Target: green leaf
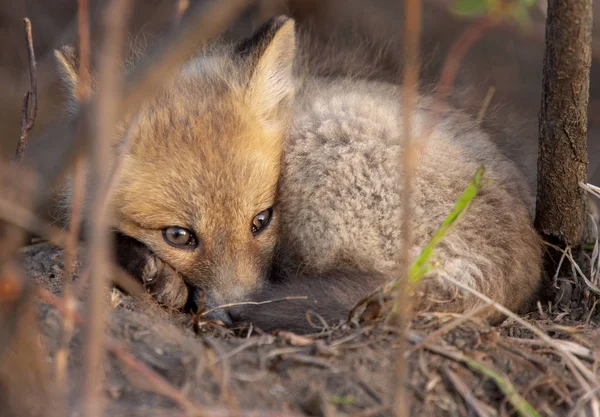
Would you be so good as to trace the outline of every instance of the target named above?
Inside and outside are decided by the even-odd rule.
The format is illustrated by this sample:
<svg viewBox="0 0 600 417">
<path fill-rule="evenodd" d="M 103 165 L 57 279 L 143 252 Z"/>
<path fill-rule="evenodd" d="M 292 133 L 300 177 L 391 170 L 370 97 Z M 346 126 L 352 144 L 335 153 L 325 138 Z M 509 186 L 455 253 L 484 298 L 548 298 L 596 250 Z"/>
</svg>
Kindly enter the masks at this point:
<svg viewBox="0 0 600 417">
<path fill-rule="evenodd" d="M 456 202 L 452 210 L 444 220 L 434 235 L 422 250 L 418 257 L 409 267 L 409 282 L 416 283 L 426 276 L 431 268 L 430 259 L 435 249 L 444 238 L 466 210 L 483 185 L 483 181 L 485 174 L 485 170 L 482 165 L 476 171 L 471 182 L 470 182 Z"/>
<path fill-rule="evenodd" d="M 458 15 L 463 16 L 479 16 L 485 14 L 489 9 L 490 2 L 487 0 L 457 0 L 455 4 L 452 6 L 451 10 Z"/>
</svg>

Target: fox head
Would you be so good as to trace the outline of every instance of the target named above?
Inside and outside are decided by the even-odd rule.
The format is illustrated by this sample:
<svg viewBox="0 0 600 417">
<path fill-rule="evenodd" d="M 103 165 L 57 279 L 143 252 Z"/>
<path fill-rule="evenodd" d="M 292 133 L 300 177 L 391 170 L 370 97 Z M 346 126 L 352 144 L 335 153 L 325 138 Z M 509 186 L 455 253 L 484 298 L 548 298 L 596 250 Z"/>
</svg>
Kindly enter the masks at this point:
<svg viewBox="0 0 600 417">
<path fill-rule="evenodd" d="M 212 48 L 189 61 L 174 78 L 166 82 L 162 92 L 136 115 L 137 133 L 122 160 L 122 170 L 110 207 L 113 229 L 143 243 L 158 257 L 181 274 L 190 289 L 204 292 L 206 299 L 216 303 L 243 301 L 250 292 L 259 288 L 269 273 L 274 254 L 279 220 L 277 191 L 283 147 L 290 120 L 294 89 L 295 30 L 293 20 L 278 16 L 265 24 L 249 39 L 233 47 Z M 56 53 L 65 85 L 73 102 L 78 80 L 75 60 L 64 48 Z"/>
</svg>

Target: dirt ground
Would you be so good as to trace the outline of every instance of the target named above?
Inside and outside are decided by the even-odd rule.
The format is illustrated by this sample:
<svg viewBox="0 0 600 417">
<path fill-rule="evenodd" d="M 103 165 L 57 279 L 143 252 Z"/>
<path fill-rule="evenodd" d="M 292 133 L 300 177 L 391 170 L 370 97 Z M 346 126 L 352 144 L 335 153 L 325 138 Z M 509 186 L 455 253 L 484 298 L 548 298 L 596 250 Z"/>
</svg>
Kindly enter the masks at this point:
<svg viewBox="0 0 600 417">
<path fill-rule="evenodd" d="M 193 316 L 165 311 L 146 294 L 133 298 L 114 288 L 106 296 L 110 311 L 106 321 L 108 354 L 102 370 L 105 376 L 103 395 L 106 400 L 106 416 L 214 415 L 350 415 L 354 416 L 391 415 L 395 396 L 396 360 L 402 352 L 408 365 L 408 382 L 405 387 L 411 416 L 494 416 L 525 415 L 526 402 L 542 416 L 591 415 L 591 405 L 599 399 L 593 380 L 597 377 L 600 312 L 596 311 L 596 302 L 576 283 L 561 285 L 560 302 L 549 302 L 524 319 L 552 337 L 552 345 L 543 341 L 520 323 L 509 320 L 494 328 L 476 318 L 435 314 L 417 315 L 410 326 L 407 346 L 402 346 L 395 327 L 381 320 L 333 329 L 316 329 L 314 335 L 302 337 L 285 333 L 263 334 L 259 329 L 232 331 L 213 323 L 193 324 Z M 50 290 L 41 297 L 39 308 L 40 328 L 49 359 L 50 369 L 54 368 L 62 327 L 61 301 L 62 251 L 44 243 L 22 249 L 22 263 L 29 277 L 41 288 Z M 69 347 L 69 381 L 79 381 L 83 370 L 82 331 L 79 325 Z M 68 396 L 71 415 L 82 415 L 75 400 L 80 395 L 80 386 L 70 385 Z M 83 299 L 78 306 L 80 312 L 85 304 Z"/>
<path fill-rule="evenodd" d="M 557 294 L 519 322 L 512 319 L 493 327 L 475 317 L 434 314 L 418 314 L 411 323 L 405 345 L 395 327 L 381 319 L 333 328 L 318 329 L 308 338 L 287 333 L 265 334 L 258 329 L 227 329 L 216 323 L 195 323 L 192 315 L 164 310 L 147 295 L 132 297 L 116 289 L 107 290 L 106 303 L 109 308 L 105 345 L 107 354 L 102 373 L 106 376 L 102 388 L 107 417 L 176 415 L 225 416 L 243 415 L 382 416 L 394 414 L 398 360 L 403 355 L 407 364 L 405 392 L 410 416 L 534 416 L 599 415 L 600 391 L 598 366 L 600 338 L 598 298 L 585 288 L 584 282 L 558 275 Z M 536 141 L 543 48 L 539 15 L 533 31 L 523 35 L 511 27 L 499 27 L 488 33 L 466 58 L 455 86 L 469 89 L 472 104 L 478 108 L 491 86 L 497 89 L 491 106 L 505 123 L 520 131 L 523 139 Z M 0 41 L 8 52 L 0 58 L 0 84 L 7 93 L 0 101 L 0 119 L 7 130 L 0 141 L 1 154 L 12 155 L 23 93 L 28 86 L 20 20 L 26 13 L 32 17 L 39 62 L 40 113 L 32 139 L 63 109 L 51 49 L 74 40 L 74 2 L 50 9 L 42 2 L 33 1 L 0 8 Z M 61 297 L 63 273 L 63 251 L 41 243 L 21 249 L 21 264 L 37 290 L 35 310 L 40 332 L 41 360 L 50 370 L 49 379 L 41 379 L 53 397 L 45 416 L 61 415 L 61 398 L 66 396 L 70 416 L 86 415 L 77 401 L 81 396 L 81 377 L 85 367 L 84 347 L 85 323 L 77 324 L 70 344 L 66 395 L 58 385 L 55 371 L 61 343 L 64 303 Z M 446 52 L 468 23 L 448 14 L 445 1 L 427 1 L 423 39 L 423 79 L 436 80 Z M 594 114 L 599 102 L 598 70 L 593 70 L 590 109 L 590 180 L 599 179 L 600 119 Z M 170 24 L 165 1 L 148 2 L 156 7 L 140 7 L 131 30 L 156 34 Z M 385 38 L 387 30 L 399 33 L 396 9 L 384 13 L 388 19 L 362 22 L 367 26 L 375 24 Z M 2 371 L 11 368 L 10 359 L 0 356 L 0 417 L 4 417 L 2 403 Z M 31 393 L 24 389 L 16 401 L 31 402 Z M 78 277 L 74 286 L 84 293 L 85 277 Z M 341 8 L 335 15 L 338 20 L 350 19 Z M 595 48 L 593 69 L 600 58 L 600 49 Z M 320 11 L 327 28 L 332 16 Z M 76 307 L 83 314 L 86 303 L 83 298 Z M 388 4 L 389 0 L 373 0 L 372 4 Z M 299 6 L 296 17 L 300 19 L 303 12 Z M 535 335 L 529 325 L 542 331 Z M 97 10 L 103 1 L 93 1 Z"/>
<path fill-rule="evenodd" d="M 13 2 L 0 0 L 0 45 L 4 53 L 0 55 L 0 120 L 5 132 L 0 137 L 0 155 L 11 158 L 17 140 L 23 95 L 29 87 L 26 51 L 23 40 L 22 18 L 27 16 L 32 20 L 34 42 L 38 63 L 38 112 L 35 129 L 31 132 L 30 140 L 34 141 L 43 136 L 45 127 L 64 110 L 64 92 L 59 83 L 53 50 L 65 44 L 76 44 L 76 0 L 66 0 Z M 544 43 L 544 15 L 538 6 L 532 11 L 532 25 L 525 30 L 509 24 L 499 26 L 487 32 L 464 58 L 454 88 L 464 94 L 463 100 L 477 111 L 491 87 L 495 92 L 489 108 L 495 112 L 495 122 L 502 126 L 510 126 L 525 142 L 537 140 L 538 116 L 540 105 Z M 302 24 L 310 23 L 327 38 L 358 29 L 362 36 L 378 45 L 391 46 L 391 50 L 402 51 L 402 1 L 393 0 L 257 0 L 254 7 L 244 15 L 231 31 L 237 35 L 247 35 L 271 14 L 285 12 Z M 452 45 L 472 22 L 448 11 L 454 0 L 424 0 L 421 52 L 422 60 L 421 80 L 426 85 L 432 85 L 438 80 L 441 68 Z M 134 0 L 134 12 L 129 24 L 129 39 L 133 49 L 142 42 L 164 37 L 172 26 L 174 0 Z M 600 184 L 600 159 L 591 156 L 600 154 L 600 119 L 598 109 L 600 105 L 600 43 L 600 7 L 594 6 L 595 17 L 592 73 L 591 78 L 588 146 L 590 155 L 589 178 L 591 183 Z M 92 29 L 92 46 L 95 51 L 99 44 L 101 13 L 108 0 L 89 0 Z M 205 0 L 189 0 L 191 8 Z"/>
</svg>

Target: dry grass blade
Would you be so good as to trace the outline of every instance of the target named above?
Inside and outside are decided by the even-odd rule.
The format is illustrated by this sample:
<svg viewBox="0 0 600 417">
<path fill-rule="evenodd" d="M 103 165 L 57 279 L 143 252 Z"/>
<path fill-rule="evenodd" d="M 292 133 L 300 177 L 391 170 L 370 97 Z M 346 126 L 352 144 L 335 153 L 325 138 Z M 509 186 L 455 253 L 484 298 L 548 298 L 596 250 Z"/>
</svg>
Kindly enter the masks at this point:
<svg viewBox="0 0 600 417">
<path fill-rule="evenodd" d="M 448 378 L 453 384 L 456 390 L 458 391 L 465 401 L 471 408 L 475 412 L 478 417 L 491 417 L 498 416 L 494 409 L 482 403 L 475 397 L 473 393 L 465 383 L 452 371 L 448 368 L 445 368 L 445 373 Z"/>
<path fill-rule="evenodd" d="M 564 358 L 567 365 L 571 371 L 575 375 L 579 382 L 586 391 L 600 387 L 600 382 L 594 372 L 585 366 L 574 354 L 557 343 L 542 330 L 528 322 L 503 306 L 495 302 L 488 297 L 460 282 L 448 276 L 444 276 L 444 279 L 472 295 L 491 305 L 504 315 L 510 318 L 529 330 L 542 340 L 549 346 L 553 348 Z"/>
<path fill-rule="evenodd" d="M 458 351 L 452 351 L 436 346 L 428 346 L 427 349 L 431 351 L 466 365 L 472 370 L 494 381 L 518 414 L 522 417 L 539 417 L 540 415 L 517 391 L 515 387 L 507 377 L 478 361 Z"/>
<path fill-rule="evenodd" d="M 565 350 L 571 351 L 574 355 L 586 360 L 593 361 L 597 359 L 594 351 L 574 342 L 566 340 L 554 340 L 555 344 L 563 346 Z M 512 343 L 516 343 L 533 346 L 537 346 L 536 347 L 545 345 L 545 343 L 539 340 L 533 339 L 526 339 L 511 337 L 506 340 Z"/>
<path fill-rule="evenodd" d="M 585 284 L 587 289 L 597 295 L 600 295 L 600 288 L 591 281 L 583 272 L 578 264 L 575 260 L 573 256 L 571 247 L 567 246 L 565 250 L 555 245 L 551 244 L 547 242 L 544 242 L 547 246 L 562 254 L 561 258 L 561 262 L 565 258 L 569 261 L 573 269 L 573 273 L 574 277 L 580 276 L 583 280 Z M 561 263 L 559 263 L 555 277 L 556 278 L 559 272 Z M 592 263 L 591 267 L 594 268 Z M 592 270 L 593 275 L 593 269 Z"/>
<path fill-rule="evenodd" d="M 596 197 L 600 199 L 600 187 L 587 183 L 580 183 L 579 186 Z"/>
<path fill-rule="evenodd" d="M 298 300 L 305 300 L 309 297 L 305 296 L 291 296 L 282 298 L 269 300 L 258 302 L 250 302 L 252 301 L 231 303 L 220 305 L 215 307 L 201 312 L 200 315 L 202 318 L 213 312 L 221 309 L 225 309 L 237 306 L 251 305 L 255 306 L 287 301 Z"/>
<path fill-rule="evenodd" d="M 21 118 L 20 133 L 19 139 L 16 150 L 14 159 L 18 162 L 22 160 L 25 146 L 28 136 L 29 131 L 33 128 L 37 114 L 37 66 L 33 44 L 31 21 L 27 18 L 23 19 L 29 66 L 30 82 L 30 90 L 24 95 Z"/>
<path fill-rule="evenodd" d="M 93 150 L 90 170 L 94 183 L 90 197 L 90 245 L 89 249 L 90 271 L 90 282 L 87 319 L 88 323 L 86 338 L 86 366 L 84 392 L 84 405 L 87 417 L 102 417 L 102 408 L 100 398 L 101 369 L 104 358 L 104 307 L 103 297 L 108 279 L 108 267 L 110 246 L 107 225 L 107 211 L 104 204 L 106 187 L 110 162 L 111 141 L 118 116 L 113 103 L 118 102 L 121 82 L 119 63 L 123 55 L 124 43 L 127 30 L 126 26 L 132 6 L 131 0 L 113 0 L 106 8 L 104 16 L 104 39 L 99 60 L 98 87 L 93 126 Z"/>
</svg>

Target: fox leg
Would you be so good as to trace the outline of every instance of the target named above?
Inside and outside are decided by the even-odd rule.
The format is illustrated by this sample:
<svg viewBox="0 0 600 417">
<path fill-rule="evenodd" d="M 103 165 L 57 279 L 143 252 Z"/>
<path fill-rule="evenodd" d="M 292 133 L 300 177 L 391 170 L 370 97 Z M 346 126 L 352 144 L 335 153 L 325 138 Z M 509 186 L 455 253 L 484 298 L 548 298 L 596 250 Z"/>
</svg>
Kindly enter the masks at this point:
<svg viewBox="0 0 600 417">
<path fill-rule="evenodd" d="M 188 289 L 181 275 L 171 267 L 160 259 L 144 244 L 128 236 L 117 233 L 115 242 L 116 258 L 119 266 L 136 278 L 141 280 L 149 293 L 160 303 L 171 308 L 178 309 L 184 307 L 188 299 Z"/>
<path fill-rule="evenodd" d="M 474 235 L 465 227 L 447 238 L 437 249 L 433 270 L 418 287 L 421 294 L 419 309 L 430 311 L 443 311 L 457 313 L 466 313 L 486 304 L 482 295 L 514 312 L 520 312 L 529 307 L 539 290 L 541 281 L 542 253 L 541 239 L 524 220 L 521 233 L 512 233 L 511 240 L 512 246 L 508 244 L 500 246 L 491 241 L 481 240 L 474 243 Z M 503 315 L 493 308 L 489 308 L 480 315 L 494 324 L 504 319 Z M 459 287 L 446 278 L 454 280 L 478 293 L 478 296 Z"/>
</svg>

